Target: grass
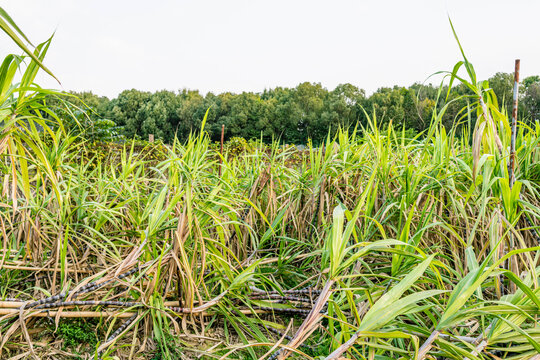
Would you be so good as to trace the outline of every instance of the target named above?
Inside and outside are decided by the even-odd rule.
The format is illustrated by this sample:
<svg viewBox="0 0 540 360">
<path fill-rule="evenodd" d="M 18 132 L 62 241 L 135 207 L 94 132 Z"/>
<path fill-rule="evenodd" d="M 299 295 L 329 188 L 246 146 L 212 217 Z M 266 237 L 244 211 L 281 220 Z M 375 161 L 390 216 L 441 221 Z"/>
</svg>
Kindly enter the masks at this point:
<svg viewBox="0 0 540 360">
<path fill-rule="evenodd" d="M 91 352 L 98 343 L 98 338 L 95 332 L 96 322 L 94 321 L 83 321 L 77 318 L 76 320 L 66 321 L 59 323 L 57 331 L 58 336 L 64 341 L 65 347 L 70 348 L 74 348 L 80 345 L 87 346 L 86 350 L 90 349 Z"/>
<path fill-rule="evenodd" d="M 2 250 L 0 257 L 0 299 L 9 299 L 0 305 L 0 357 L 20 356 L 39 359 L 56 353 L 55 345 L 37 341 L 38 316 L 49 316 L 68 349 L 91 339 L 92 350 L 82 356 L 106 359 L 118 358 L 282 358 L 433 359 L 531 359 L 540 349 L 537 319 L 540 309 L 538 278 L 538 240 L 533 233 L 540 221 L 538 172 L 540 124 L 518 123 L 516 184 L 510 189 L 508 178 L 509 123 L 487 83 L 478 81 L 466 56 L 444 77 L 465 83 L 471 91 L 470 106 L 449 130 L 440 124 L 446 106 L 443 92 L 428 130 L 413 139 L 391 125 L 381 130 L 374 116 L 362 129 L 342 130 L 319 147 L 308 146 L 305 152 L 275 144 L 252 143 L 245 153 L 231 146 L 222 159 L 204 131 L 192 134 L 187 142 L 135 151 L 134 143 L 127 143 L 112 157 L 106 143 L 101 151 L 68 133 L 44 102 L 44 95 L 62 95 L 36 87 L 33 81 L 41 63 L 32 60 L 18 83 L 10 71 L 23 66 L 17 57 L 8 57 L 0 72 L 2 137 L 0 143 Z M 35 57 L 42 61 L 49 43 L 37 47 Z M 468 78 L 459 76 L 461 68 L 465 68 Z"/>
</svg>

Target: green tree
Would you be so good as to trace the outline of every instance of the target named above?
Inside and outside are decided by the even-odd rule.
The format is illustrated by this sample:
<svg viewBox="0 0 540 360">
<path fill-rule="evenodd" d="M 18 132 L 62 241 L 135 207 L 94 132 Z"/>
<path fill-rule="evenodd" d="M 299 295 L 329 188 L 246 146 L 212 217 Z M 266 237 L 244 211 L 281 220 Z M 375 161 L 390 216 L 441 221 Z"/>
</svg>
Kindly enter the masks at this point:
<svg viewBox="0 0 540 360">
<path fill-rule="evenodd" d="M 370 97 L 370 101 L 372 108 L 368 110 L 368 112 L 375 113 L 378 120 L 378 125 L 383 127 L 387 125 L 391 122 L 399 128 L 404 125 L 405 113 L 403 106 L 404 97 L 403 96 L 402 88 L 396 86 L 392 88 L 385 87 L 380 88 Z"/>
<path fill-rule="evenodd" d="M 166 142 L 171 142 L 174 138 L 174 133 L 179 121 L 177 110 L 180 105 L 180 100 L 174 92 L 163 90 L 152 94 L 145 104 L 142 105 L 136 115 L 138 123 L 141 124 L 140 134 L 146 139 L 150 133 L 154 135 L 156 139 L 161 139 Z"/>
<path fill-rule="evenodd" d="M 528 120 L 533 122 L 540 119 L 540 77 L 536 76 L 531 76 L 524 80 L 523 84 L 525 88 L 525 92 L 523 98 L 521 102 L 523 104 L 524 112 Z"/>
<path fill-rule="evenodd" d="M 489 84 L 496 96 L 499 106 L 503 106 L 509 116 L 512 114 L 513 100 L 514 74 L 508 73 L 499 72 L 495 74 L 495 75 L 488 79 Z"/>
<path fill-rule="evenodd" d="M 207 109 L 205 98 L 200 94 L 198 90 L 191 90 L 183 89 L 179 95 L 179 105 L 176 109 L 176 114 L 178 118 L 178 123 L 176 127 L 176 132 L 181 140 L 185 140 L 191 131 L 196 132 L 200 130 L 200 125 Z"/>
<path fill-rule="evenodd" d="M 119 94 L 117 98 L 112 100 L 109 106 L 109 111 L 107 111 L 107 118 L 111 119 L 119 126 L 124 126 L 124 133 L 128 138 L 132 138 L 136 136 L 143 136 L 142 131 L 142 123 L 143 119 L 142 116 L 136 116 L 141 109 L 149 100 L 152 94 L 149 92 L 144 92 L 133 89 L 129 90 L 126 90 Z"/>
</svg>

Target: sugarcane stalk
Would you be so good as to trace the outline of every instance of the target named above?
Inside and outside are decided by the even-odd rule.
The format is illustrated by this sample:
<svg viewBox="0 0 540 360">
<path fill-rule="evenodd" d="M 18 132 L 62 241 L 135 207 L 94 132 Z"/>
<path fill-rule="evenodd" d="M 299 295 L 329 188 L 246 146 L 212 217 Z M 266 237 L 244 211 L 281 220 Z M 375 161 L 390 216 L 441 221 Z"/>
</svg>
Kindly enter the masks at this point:
<svg viewBox="0 0 540 360">
<path fill-rule="evenodd" d="M 220 148 L 220 152 L 219 165 L 218 172 L 219 176 L 221 176 L 222 170 L 222 161 L 223 153 L 224 135 L 224 130 L 225 126 L 226 125 L 222 124 L 221 135 Z"/>
<path fill-rule="evenodd" d="M 251 294 L 250 299 L 255 300 L 261 299 L 270 300 L 288 301 L 295 302 L 299 302 L 311 304 L 313 301 L 309 298 L 305 298 L 294 296 L 287 295 L 273 294 L 255 294 L 257 295 L 252 295 Z"/>
<path fill-rule="evenodd" d="M 433 345 L 433 342 L 439 337 L 440 333 L 440 332 L 436 330 L 432 332 L 432 333 L 420 348 L 418 352 L 417 359 L 418 360 L 423 360 Z"/>
<path fill-rule="evenodd" d="M 107 338 L 106 343 L 110 343 L 112 341 L 117 337 L 135 321 L 138 316 L 138 315 L 136 312 L 134 315 L 129 318 L 112 334 Z"/>
<path fill-rule="evenodd" d="M 29 266 L 18 265 L 14 264 L 2 264 L 1 266 L 0 264 L 0 269 L 17 270 L 25 271 L 46 272 L 58 272 L 61 270 L 59 269 L 45 267 Z M 92 271 L 86 270 L 70 269 L 66 269 L 67 272 L 76 273 L 89 273 Z"/>
<path fill-rule="evenodd" d="M 115 279 L 111 279 L 102 283 L 91 282 L 81 287 L 78 291 L 72 292 L 62 292 L 59 294 L 43 299 L 32 302 L 25 305 L 25 308 L 31 308 L 57 302 L 66 298 L 70 296 L 74 298 L 82 294 L 96 290 L 112 282 Z M 118 276 L 116 280 L 120 280 L 130 275 L 139 270 L 139 267 L 136 267 L 125 273 Z"/>
<path fill-rule="evenodd" d="M 111 311 L 62 311 L 55 310 L 47 311 L 43 309 L 25 314 L 25 318 L 34 317 L 54 317 L 58 316 L 64 318 L 102 318 L 106 317 L 127 318 L 137 314 L 133 312 Z M 270 314 L 273 312 L 259 309 L 240 309 L 239 312 L 245 315 L 260 314 Z M 19 315 L 20 310 L 16 308 L 0 308 L 0 315 Z M 211 311 L 205 311 L 198 313 L 204 317 L 215 316 L 217 312 Z"/>
<path fill-rule="evenodd" d="M 270 295 L 279 294 L 277 295 L 286 294 L 308 295 L 314 294 L 312 295 L 320 295 L 322 291 L 323 290 L 317 289 L 313 289 L 309 288 L 307 289 L 289 290 L 285 290 L 279 291 L 275 290 L 271 291 L 266 291 L 252 287 L 251 288 L 255 293 L 262 294 Z"/>
<path fill-rule="evenodd" d="M 283 333 L 279 330 L 269 326 L 267 326 L 264 328 L 275 334 L 287 340 L 291 341 L 294 338 L 290 336 L 284 333 Z M 301 346 L 310 349 L 314 349 L 314 346 L 313 346 L 306 344 L 301 344 Z"/>
</svg>

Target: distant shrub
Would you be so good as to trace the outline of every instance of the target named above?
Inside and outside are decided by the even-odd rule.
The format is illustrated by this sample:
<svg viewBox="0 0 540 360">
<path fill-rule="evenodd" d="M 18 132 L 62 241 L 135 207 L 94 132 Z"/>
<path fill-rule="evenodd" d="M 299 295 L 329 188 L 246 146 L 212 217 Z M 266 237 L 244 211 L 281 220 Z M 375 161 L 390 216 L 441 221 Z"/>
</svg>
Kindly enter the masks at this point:
<svg viewBox="0 0 540 360">
<path fill-rule="evenodd" d="M 237 156 L 246 152 L 250 152 L 252 150 L 252 146 L 246 141 L 246 139 L 239 137 L 233 137 L 227 141 L 224 145 L 224 149 L 226 153 L 233 156 Z"/>
</svg>

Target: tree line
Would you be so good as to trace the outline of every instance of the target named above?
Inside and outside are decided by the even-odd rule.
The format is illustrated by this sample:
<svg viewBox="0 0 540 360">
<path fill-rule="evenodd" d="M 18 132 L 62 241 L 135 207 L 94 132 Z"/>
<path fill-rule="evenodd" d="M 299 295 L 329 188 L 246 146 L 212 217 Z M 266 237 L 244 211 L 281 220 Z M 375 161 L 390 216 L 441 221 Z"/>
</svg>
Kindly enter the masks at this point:
<svg viewBox="0 0 540 360">
<path fill-rule="evenodd" d="M 75 111 L 70 110 L 69 115 L 78 117 L 80 122 L 86 122 L 82 129 L 92 129 L 89 136 L 101 139 L 116 135 L 131 138 L 147 139 L 149 134 L 169 144 L 175 136 L 184 141 L 190 132 L 200 130 L 201 120 L 210 108 L 205 129 L 213 140 L 220 140 L 221 124 L 225 125 L 225 137 L 262 138 L 266 142 L 276 138 L 285 143 L 306 144 L 309 138 L 315 143 L 323 141 L 329 132 L 335 132 L 339 127 L 366 126 L 368 117 L 376 117 L 378 125 L 384 128 L 391 122 L 398 128 L 404 128 L 413 134 L 427 129 L 435 106 L 441 107 L 450 101 L 442 120 L 444 125 L 450 127 L 467 116 L 463 110 L 471 100 L 467 88 L 461 84 L 448 89 L 444 87 L 440 90 L 438 86 L 416 83 L 409 87 L 382 87 L 367 97 L 364 90 L 350 84 L 342 84 L 330 91 L 318 83 L 304 82 L 293 88 L 278 87 L 265 90 L 261 93 L 245 92 L 238 94 L 227 92 L 219 94 L 208 93 L 204 96 L 198 90 L 191 90 L 146 92 L 133 89 L 123 91 L 115 98 L 111 99 L 88 92 L 74 93 L 81 101 L 71 99 L 70 103 L 76 103 Z M 534 121 L 540 118 L 540 76 L 530 76 L 521 83 L 519 115 L 521 120 Z M 513 82 L 513 74 L 498 73 L 488 80 L 499 102 L 511 114 Z M 52 104 L 61 99 L 49 99 Z M 92 110 L 83 112 L 87 105 Z M 439 94 L 441 101 L 436 101 Z"/>
</svg>

